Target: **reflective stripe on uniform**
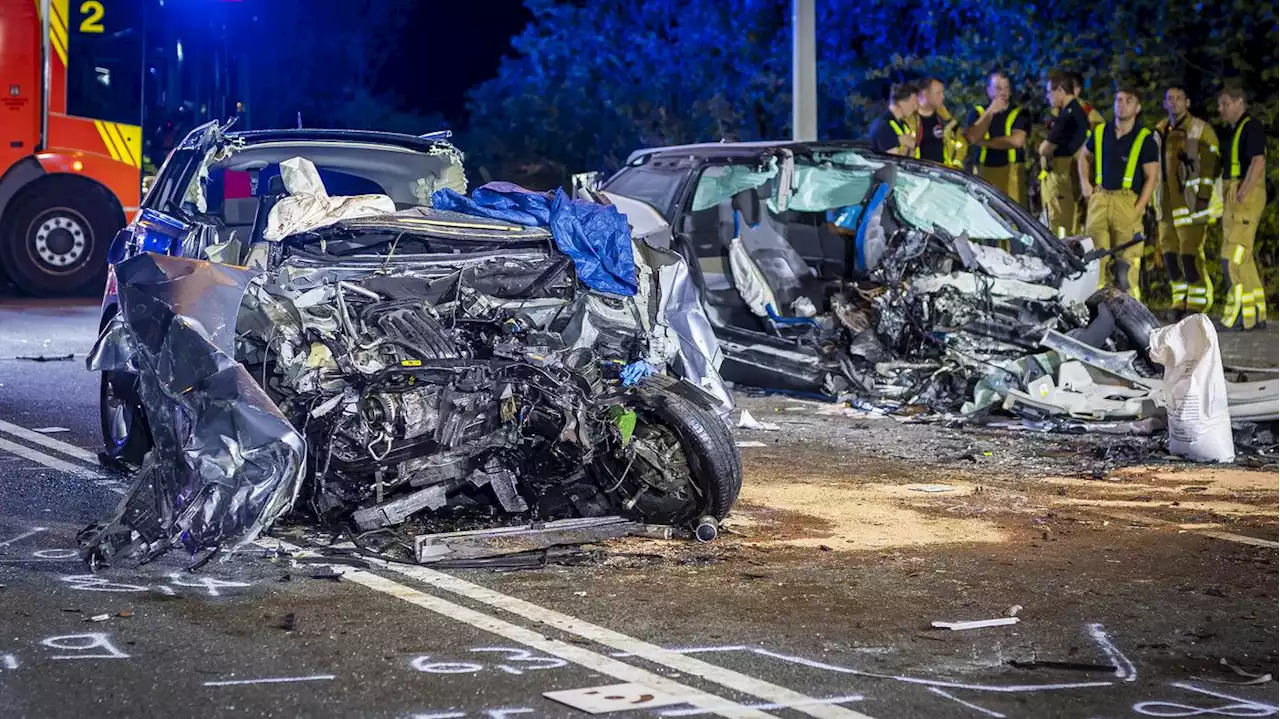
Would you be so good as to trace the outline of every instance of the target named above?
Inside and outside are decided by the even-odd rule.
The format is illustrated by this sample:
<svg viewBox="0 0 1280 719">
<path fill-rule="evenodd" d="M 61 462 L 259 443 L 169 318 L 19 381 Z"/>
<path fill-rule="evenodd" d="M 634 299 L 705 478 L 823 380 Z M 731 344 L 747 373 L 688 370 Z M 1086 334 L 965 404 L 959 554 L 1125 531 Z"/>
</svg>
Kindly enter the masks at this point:
<svg viewBox="0 0 1280 719">
<path fill-rule="evenodd" d="M 1139 129 L 1138 135 L 1131 147 L 1130 155 L 1125 170 L 1122 182 L 1122 188 L 1126 190 L 1132 189 L 1134 179 L 1137 169 L 1142 148 L 1146 139 L 1150 135 L 1150 131 L 1146 128 Z"/>
<path fill-rule="evenodd" d="M 1242 245 L 1237 245 L 1233 253 L 1233 264 L 1241 264 L 1245 256 L 1245 247 Z"/>
<path fill-rule="evenodd" d="M 1011 136 L 1014 122 L 1020 112 L 1021 108 L 1017 107 L 1011 110 L 1006 118 L 1005 127 L 1005 137 Z M 1008 149 L 1008 165 L 1017 165 L 1017 148 Z M 982 146 L 979 153 L 979 164 L 985 166 L 988 148 Z M 978 104 L 975 108 L 979 115 L 985 113 L 985 108 Z M 990 140 L 991 138 L 989 130 L 984 136 L 984 140 Z"/>
<path fill-rule="evenodd" d="M 1103 138 L 1106 126 L 1103 124 L 1095 126 L 1094 135 L 1095 177 L 1094 186 L 1101 189 L 1103 181 L 1103 171 L 1102 156 Z"/>
<path fill-rule="evenodd" d="M 1223 312 L 1222 324 L 1229 327 L 1234 325 L 1239 316 L 1243 297 L 1243 285 L 1237 284 L 1232 287 L 1231 292 L 1228 296 L 1228 300 Z"/>
<path fill-rule="evenodd" d="M 1239 146 L 1244 126 L 1252 119 L 1246 116 L 1240 123 L 1234 134 L 1232 142 L 1230 158 L 1230 168 L 1228 177 L 1234 179 L 1241 177 L 1241 167 L 1239 155 Z"/>
</svg>

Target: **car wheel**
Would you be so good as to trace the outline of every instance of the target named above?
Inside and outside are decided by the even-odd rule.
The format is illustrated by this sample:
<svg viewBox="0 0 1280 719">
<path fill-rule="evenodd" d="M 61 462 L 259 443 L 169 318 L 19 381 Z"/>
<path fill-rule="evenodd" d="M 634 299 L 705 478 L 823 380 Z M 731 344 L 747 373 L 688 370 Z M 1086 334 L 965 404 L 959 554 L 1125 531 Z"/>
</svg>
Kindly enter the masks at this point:
<svg viewBox="0 0 1280 719">
<path fill-rule="evenodd" d="M 102 459 L 105 465 L 140 465 L 144 456 L 151 446 L 150 435 L 137 387 L 137 379 L 135 375 L 123 372 L 107 371 L 101 373 L 99 411 L 103 442 Z"/>
<path fill-rule="evenodd" d="M 121 225 L 120 214 L 103 192 L 87 186 L 85 182 L 56 178 L 44 180 L 19 196 L 10 210 L 0 237 L 0 257 L 13 283 L 26 292 L 40 297 L 100 291 L 105 276 L 106 258 L 110 242 Z"/>
<path fill-rule="evenodd" d="M 625 495 L 633 498 L 626 509 L 646 521 L 685 527 L 708 515 L 720 520 L 727 516 L 741 489 L 742 477 L 740 455 L 729 428 L 721 418 L 664 386 L 662 378 L 658 382 L 643 384 L 630 405 L 638 417 L 633 441 L 643 441 L 650 450 L 644 454 L 637 453 L 638 466 L 625 467 L 613 462 L 601 477 L 601 482 L 610 482 L 614 476 L 619 478 L 611 490 L 621 485 Z M 666 459 L 660 466 L 649 460 L 653 455 Z M 634 479 L 647 473 L 655 474 L 656 480 Z"/>
</svg>

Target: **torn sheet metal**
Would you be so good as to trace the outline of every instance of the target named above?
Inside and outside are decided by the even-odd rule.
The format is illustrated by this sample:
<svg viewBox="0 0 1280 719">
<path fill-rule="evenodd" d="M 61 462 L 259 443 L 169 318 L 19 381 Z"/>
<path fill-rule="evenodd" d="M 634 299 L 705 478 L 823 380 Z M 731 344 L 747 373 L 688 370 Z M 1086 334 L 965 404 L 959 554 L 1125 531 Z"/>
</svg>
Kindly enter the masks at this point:
<svg viewBox="0 0 1280 719">
<path fill-rule="evenodd" d="M 247 544 L 293 505 L 303 479 L 305 448 L 302 438 L 234 356 L 235 319 L 242 296 L 255 273 L 205 262 L 144 253 L 115 267 L 120 296 L 120 311 L 105 329 L 86 364 L 90 371 L 136 371 L 154 443 L 116 515 L 82 531 L 79 536 L 82 557 L 94 564 L 125 557 L 146 561 L 178 545 L 192 555 Z"/>
</svg>

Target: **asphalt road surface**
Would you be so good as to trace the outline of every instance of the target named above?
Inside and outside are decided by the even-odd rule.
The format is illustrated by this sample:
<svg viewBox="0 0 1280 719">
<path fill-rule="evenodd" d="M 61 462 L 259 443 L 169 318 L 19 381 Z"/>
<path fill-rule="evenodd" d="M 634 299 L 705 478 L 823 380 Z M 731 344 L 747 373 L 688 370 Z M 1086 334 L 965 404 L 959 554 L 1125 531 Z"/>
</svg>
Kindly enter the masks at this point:
<svg viewBox="0 0 1280 719">
<path fill-rule="evenodd" d="M 711 546 L 631 540 L 610 545 L 599 563 L 512 573 L 439 571 L 407 566 L 332 566 L 293 543 L 265 537 L 259 547 L 189 574 L 176 552 L 156 564 L 91 573 L 75 555 L 75 533 L 113 510 L 129 480 L 98 467 L 97 378 L 83 367 L 98 323 L 94 304 L 0 300 L 0 717 L 135 716 L 268 717 L 588 717 L 545 694 L 579 689 L 622 717 L 869 717 L 1263 717 L 1277 714 L 1277 672 L 1276 471 L 1113 468 L 1112 483 L 1080 478 L 1081 446 L 1038 444 L 1017 437 L 979 436 L 813 415 L 807 405 L 750 398 L 752 408 L 788 425 L 779 434 L 744 433 L 747 486 L 732 530 Z M 998 619 L 1019 605 L 1018 624 L 958 631 L 931 628 L 931 620 Z M 922 482 L 941 483 L 945 491 L 913 491 Z M 1039 465 L 1023 462 L 1034 445 Z"/>
</svg>

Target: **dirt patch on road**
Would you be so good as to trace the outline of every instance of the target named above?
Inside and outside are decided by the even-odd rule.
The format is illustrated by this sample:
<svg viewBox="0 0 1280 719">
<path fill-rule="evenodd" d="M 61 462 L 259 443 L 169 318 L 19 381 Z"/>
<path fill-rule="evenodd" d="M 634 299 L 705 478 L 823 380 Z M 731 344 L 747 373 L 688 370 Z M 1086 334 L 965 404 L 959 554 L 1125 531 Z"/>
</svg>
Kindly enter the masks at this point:
<svg viewBox="0 0 1280 719">
<path fill-rule="evenodd" d="M 965 480 L 962 472 L 933 475 L 934 483 L 920 483 L 923 473 L 898 462 L 860 462 L 856 465 L 843 465 L 798 453 L 784 460 L 774 456 L 747 463 L 741 502 L 725 527 L 748 543 L 759 546 L 823 547 L 838 551 L 872 550 L 923 545 L 1001 542 L 1007 535 L 991 521 L 948 516 L 938 511 L 959 497 L 971 497 L 982 491 L 976 484 Z M 880 481 L 866 482 L 868 476 Z"/>
</svg>

